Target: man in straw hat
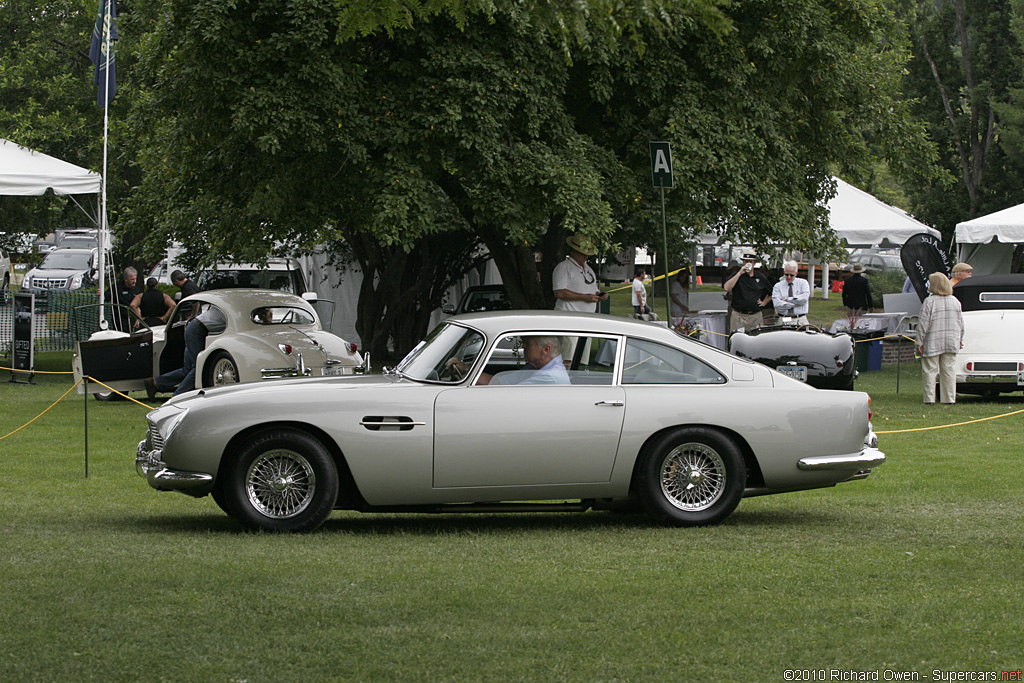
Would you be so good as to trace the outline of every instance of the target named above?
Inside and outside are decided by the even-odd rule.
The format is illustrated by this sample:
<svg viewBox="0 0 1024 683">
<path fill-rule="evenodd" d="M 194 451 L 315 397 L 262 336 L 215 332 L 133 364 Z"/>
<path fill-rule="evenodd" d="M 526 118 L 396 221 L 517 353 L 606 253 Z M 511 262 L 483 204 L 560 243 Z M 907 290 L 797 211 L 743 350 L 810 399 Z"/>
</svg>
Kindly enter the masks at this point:
<svg viewBox="0 0 1024 683">
<path fill-rule="evenodd" d="M 730 331 L 751 330 L 760 327 L 763 323 L 762 309 L 772 300 L 772 285 L 764 274 L 755 270 L 756 254 L 751 252 L 742 254 L 743 264 L 737 272 L 723 284 L 725 291 L 731 293 L 731 302 L 732 310 L 730 321 Z"/>
<path fill-rule="evenodd" d="M 570 255 L 553 269 L 552 286 L 556 302 L 555 309 L 565 311 L 596 312 L 597 302 L 605 300 L 609 294 L 600 291 L 595 273 L 586 261 L 588 257 L 596 254 L 596 250 L 588 239 L 580 235 L 573 235 L 565 240 L 570 249 Z"/>
<path fill-rule="evenodd" d="M 858 315 L 869 312 L 873 307 L 873 301 L 870 288 L 870 283 L 864 275 L 865 267 L 860 263 L 855 263 L 851 269 L 852 275 L 844 281 L 842 293 L 843 303 L 849 313 Z"/>
<path fill-rule="evenodd" d="M 951 283 L 954 288 L 956 286 L 964 280 L 972 276 L 973 267 L 967 263 L 961 262 L 954 265 L 952 269 Z"/>
</svg>

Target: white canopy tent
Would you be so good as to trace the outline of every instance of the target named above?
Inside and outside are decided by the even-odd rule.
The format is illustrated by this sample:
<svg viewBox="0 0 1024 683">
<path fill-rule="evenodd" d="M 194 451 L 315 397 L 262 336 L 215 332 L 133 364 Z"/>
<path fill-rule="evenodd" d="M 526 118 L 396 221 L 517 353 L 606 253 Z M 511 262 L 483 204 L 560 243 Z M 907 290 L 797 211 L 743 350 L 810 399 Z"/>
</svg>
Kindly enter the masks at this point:
<svg viewBox="0 0 1024 683">
<path fill-rule="evenodd" d="M 21 146 L 0 137 L 0 195 L 29 196 L 43 195 L 49 189 L 59 195 L 99 193 L 101 188 L 101 175 L 70 163 Z"/>
<path fill-rule="evenodd" d="M 837 193 L 828 203 L 830 227 L 851 247 L 895 247 L 903 245 L 914 234 L 926 233 L 936 237 L 942 236 L 938 231 L 913 218 L 905 211 L 887 204 L 868 193 L 836 177 Z"/>
<path fill-rule="evenodd" d="M 956 224 L 955 235 L 958 246 L 958 260 L 971 264 L 976 274 L 1010 273 L 1011 263 L 1016 243 L 1024 243 L 1024 203 L 985 216 Z"/>
</svg>

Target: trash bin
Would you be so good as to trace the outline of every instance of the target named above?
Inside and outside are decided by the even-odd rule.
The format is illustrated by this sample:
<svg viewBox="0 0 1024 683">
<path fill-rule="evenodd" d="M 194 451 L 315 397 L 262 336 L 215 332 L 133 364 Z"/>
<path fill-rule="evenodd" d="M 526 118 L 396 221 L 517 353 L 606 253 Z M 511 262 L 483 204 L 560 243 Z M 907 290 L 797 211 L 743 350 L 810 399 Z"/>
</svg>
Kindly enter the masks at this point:
<svg viewBox="0 0 1024 683">
<path fill-rule="evenodd" d="M 882 344 L 879 333 L 870 333 L 866 335 L 862 333 L 854 335 L 856 342 L 856 367 L 858 371 L 862 371 L 880 370 L 882 363 Z"/>
</svg>

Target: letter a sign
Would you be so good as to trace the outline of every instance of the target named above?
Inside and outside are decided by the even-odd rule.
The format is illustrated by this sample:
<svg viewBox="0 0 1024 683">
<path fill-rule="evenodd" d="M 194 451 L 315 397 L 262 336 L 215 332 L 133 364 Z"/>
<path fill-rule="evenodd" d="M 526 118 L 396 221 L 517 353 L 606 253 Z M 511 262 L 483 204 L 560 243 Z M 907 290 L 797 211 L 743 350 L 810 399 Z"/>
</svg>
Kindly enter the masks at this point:
<svg viewBox="0 0 1024 683">
<path fill-rule="evenodd" d="M 673 177 L 671 156 L 670 143 L 666 142 L 649 142 L 652 168 L 653 186 L 656 188 L 664 188 L 669 189 L 673 188 Z"/>
</svg>

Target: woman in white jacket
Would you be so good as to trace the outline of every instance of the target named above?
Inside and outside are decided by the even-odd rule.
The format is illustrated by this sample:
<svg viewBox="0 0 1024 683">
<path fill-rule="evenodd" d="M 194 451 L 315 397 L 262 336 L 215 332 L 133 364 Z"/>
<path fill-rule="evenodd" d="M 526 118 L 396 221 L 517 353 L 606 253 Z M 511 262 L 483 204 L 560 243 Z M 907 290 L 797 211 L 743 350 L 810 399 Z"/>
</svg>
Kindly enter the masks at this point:
<svg viewBox="0 0 1024 683">
<path fill-rule="evenodd" d="M 922 369 L 923 403 L 932 405 L 935 401 L 935 383 L 938 376 L 941 403 L 954 404 L 956 397 L 955 372 L 955 358 L 962 345 L 964 326 L 960 302 L 953 296 L 950 280 L 942 273 L 936 272 L 929 276 L 929 295 L 921 305 L 917 330 L 917 350 L 921 357 Z"/>
</svg>

